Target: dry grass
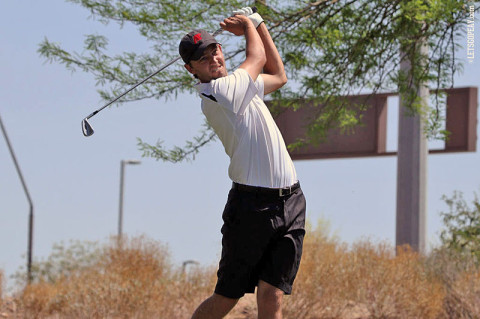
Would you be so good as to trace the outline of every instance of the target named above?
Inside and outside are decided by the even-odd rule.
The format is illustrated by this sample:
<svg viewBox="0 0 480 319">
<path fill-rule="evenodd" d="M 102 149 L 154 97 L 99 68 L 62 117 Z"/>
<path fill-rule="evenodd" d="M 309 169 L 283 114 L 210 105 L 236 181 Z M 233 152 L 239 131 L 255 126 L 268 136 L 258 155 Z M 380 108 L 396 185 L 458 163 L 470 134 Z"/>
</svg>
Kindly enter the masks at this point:
<svg viewBox="0 0 480 319">
<path fill-rule="evenodd" d="M 284 318 L 289 319 L 304 319 L 343 318 L 347 319 L 374 318 L 411 319 L 480 318 L 480 271 L 478 267 L 456 255 L 439 251 L 424 258 L 406 248 L 396 253 L 392 247 L 384 243 L 374 244 L 368 241 L 362 241 L 350 247 L 326 236 L 320 227 L 309 232 L 305 240 L 304 255 L 292 296 L 285 297 Z M 167 249 L 159 243 L 142 237 L 124 241 L 121 249 L 114 243 L 106 245 L 98 259 L 93 265 L 77 270 L 52 282 L 41 280 L 22 289 L 14 298 L 17 317 L 37 318 L 189 318 L 197 305 L 212 292 L 216 280 L 215 267 L 192 267 L 186 274 L 171 265 Z M 256 318 L 255 295 L 246 295 L 226 318 L 233 319 Z"/>
<path fill-rule="evenodd" d="M 305 244 L 305 254 L 292 298 L 288 299 L 288 305 L 285 314 L 287 318 L 405 318 L 437 318 L 442 310 L 442 301 L 445 296 L 445 292 L 439 280 L 427 276 L 423 268 L 422 258 L 409 250 L 401 250 L 396 258 L 393 249 L 384 244 L 374 245 L 368 242 L 360 242 L 350 249 L 346 246 L 333 242 L 322 242 L 312 234 Z"/>
<path fill-rule="evenodd" d="M 213 269 L 199 267 L 186 275 L 179 270 L 174 270 L 169 261 L 169 254 L 165 247 L 143 238 L 125 240 L 120 248 L 114 243 L 105 248 L 97 263 L 90 267 L 73 272 L 72 276 L 61 278 L 54 283 L 40 282 L 27 286 L 18 298 L 19 306 L 26 312 L 30 318 L 47 318 L 55 314 L 62 318 L 185 318 L 187 313 L 193 312 L 195 305 L 209 294 L 215 278 Z"/>
<path fill-rule="evenodd" d="M 441 280 L 446 292 L 443 305 L 443 314 L 441 318 L 453 318 L 457 319 L 480 318 L 480 268 L 478 264 L 478 260 L 469 255 L 463 255 L 447 249 L 439 249 L 430 256 L 427 263 L 428 271 Z"/>
<path fill-rule="evenodd" d="M 446 300 L 445 301 L 445 317 L 462 319 L 473 318 L 480 318 L 480 270 L 475 273 L 467 273 L 463 274 L 456 280 L 452 284 L 449 288 Z"/>
</svg>

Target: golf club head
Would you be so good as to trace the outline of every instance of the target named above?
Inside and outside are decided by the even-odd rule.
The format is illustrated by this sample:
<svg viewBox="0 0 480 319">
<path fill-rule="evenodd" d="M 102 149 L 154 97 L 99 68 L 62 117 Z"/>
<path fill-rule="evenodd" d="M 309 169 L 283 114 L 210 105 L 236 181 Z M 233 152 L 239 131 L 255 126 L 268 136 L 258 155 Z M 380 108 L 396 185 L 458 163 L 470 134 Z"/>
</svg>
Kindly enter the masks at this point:
<svg viewBox="0 0 480 319">
<path fill-rule="evenodd" d="M 87 119 L 88 118 L 86 118 L 82 120 L 82 129 L 83 135 L 87 137 L 93 135 L 94 133 L 94 131 L 92 127 L 89 123 Z"/>
</svg>

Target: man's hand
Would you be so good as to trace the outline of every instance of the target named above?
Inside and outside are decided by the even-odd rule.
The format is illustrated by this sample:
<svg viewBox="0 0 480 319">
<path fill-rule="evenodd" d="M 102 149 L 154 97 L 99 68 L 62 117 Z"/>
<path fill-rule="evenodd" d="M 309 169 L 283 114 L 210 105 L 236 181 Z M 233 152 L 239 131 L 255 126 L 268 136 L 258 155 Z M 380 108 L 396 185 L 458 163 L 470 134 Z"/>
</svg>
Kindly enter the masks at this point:
<svg viewBox="0 0 480 319">
<path fill-rule="evenodd" d="M 240 15 L 236 15 L 225 19 L 224 21 L 220 23 L 221 28 L 232 33 L 237 36 L 244 35 L 246 30 L 249 26 L 253 26 L 251 22 L 246 16 Z"/>
<path fill-rule="evenodd" d="M 261 16 L 248 7 L 246 7 L 232 12 L 238 16 L 247 16 L 252 22 L 261 38 L 265 50 L 266 62 L 263 68 L 262 77 L 264 81 L 264 94 L 268 94 L 282 87 L 287 82 L 287 78 L 282 60 L 267 28 Z"/>
<path fill-rule="evenodd" d="M 259 34 L 250 19 L 243 15 L 235 15 L 224 20 L 220 25 L 223 29 L 232 33 L 238 36 L 245 35 L 246 45 L 246 60 L 238 67 L 247 71 L 252 79 L 256 80 L 266 62 L 265 49 Z"/>
<path fill-rule="evenodd" d="M 256 28 L 263 22 L 264 22 L 263 18 L 259 14 L 255 12 L 255 14 L 252 9 L 253 8 L 248 7 L 244 7 L 244 8 L 237 10 L 233 11 L 233 15 L 240 15 L 247 16 L 252 22 L 255 28 Z"/>
</svg>

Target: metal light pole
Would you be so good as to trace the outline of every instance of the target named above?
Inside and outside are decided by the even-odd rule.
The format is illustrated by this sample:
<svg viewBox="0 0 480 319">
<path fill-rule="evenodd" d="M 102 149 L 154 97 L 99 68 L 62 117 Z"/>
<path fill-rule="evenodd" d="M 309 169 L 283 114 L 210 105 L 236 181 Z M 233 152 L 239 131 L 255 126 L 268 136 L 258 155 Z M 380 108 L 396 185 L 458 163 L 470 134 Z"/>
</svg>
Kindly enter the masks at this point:
<svg viewBox="0 0 480 319">
<path fill-rule="evenodd" d="M 20 179 L 30 207 L 29 214 L 28 236 L 27 261 L 27 279 L 29 284 L 33 280 L 31 271 L 32 266 L 33 230 L 33 219 L 34 213 L 33 202 L 30 195 L 24 179 L 14 152 L 10 142 L 5 128 L 2 120 L 0 116 L 0 125 L 5 139 L 18 174 Z"/>
<path fill-rule="evenodd" d="M 186 273 L 186 269 L 189 264 L 197 265 L 201 264 L 197 261 L 193 260 L 187 260 L 182 263 L 182 274 L 185 274 Z"/>
<path fill-rule="evenodd" d="M 123 218 L 123 209 L 124 187 L 124 179 L 125 165 L 129 164 L 133 165 L 137 165 L 141 164 L 141 161 L 137 160 L 122 160 L 121 162 L 120 175 L 120 189 L 119 204 L 119 208 L 118 229 L 118 240 L 121 241 L 122 234 Z"/>
</svg>

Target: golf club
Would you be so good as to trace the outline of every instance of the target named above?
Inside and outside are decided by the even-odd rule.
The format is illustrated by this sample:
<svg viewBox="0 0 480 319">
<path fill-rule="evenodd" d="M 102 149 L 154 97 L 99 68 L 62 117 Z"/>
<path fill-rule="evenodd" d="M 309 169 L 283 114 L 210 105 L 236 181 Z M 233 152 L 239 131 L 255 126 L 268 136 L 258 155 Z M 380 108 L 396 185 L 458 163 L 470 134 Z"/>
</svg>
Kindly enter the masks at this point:
<svg viewBox="0 0 480 319">
<path fill-rule="evenodd" d="M 94 131 L 88 120 L 89 119 L 101 111 L 105 108 L 114 103 L 120 99 L 140 85 L 144 83 L 151 78 L 181 58 L 180 56 L 171 60 L 164 65 L 159 69 L 140 81 L 120 95 L 115 98 L 97 110 L 92 113 L 82 120 L 82 131 L 85 136 L 89 136 L 93 135 Z"/>
<path fill-rule="evenodd" d="M 138 82 L 130 88 L 123 93 L 112 100 L 97 110 L 92 113 L 82 120 L 82 129 L 83 135 L 87 137 L 93 135 L 94 131 L 88 120 L 89 119 L 104 109 L 117 101 L 136 88 L 140 85 L 144 83 L 157 74 L 169 66 L 177 61 L 182 58 L 179 56 L 171 60 L 161 67 L 156 71 L 152 73 L 142 80 Z M 223 32 L 223 29 L 220 28 L 212 34 L 214 37 Z M 257 7 L 252 7 L 252 12 L 257 12 Z"/>
</svg>

